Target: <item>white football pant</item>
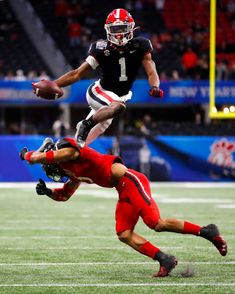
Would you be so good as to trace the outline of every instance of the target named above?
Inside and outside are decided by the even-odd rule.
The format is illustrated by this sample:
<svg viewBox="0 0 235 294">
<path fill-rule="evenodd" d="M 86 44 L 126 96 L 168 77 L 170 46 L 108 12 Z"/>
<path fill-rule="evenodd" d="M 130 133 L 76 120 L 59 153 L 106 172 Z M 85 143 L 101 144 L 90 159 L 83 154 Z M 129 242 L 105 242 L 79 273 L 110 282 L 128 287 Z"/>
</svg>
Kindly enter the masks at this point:
<svg viewBox="0 0 235 294">
<path fill-rule="evenodd" d="M 119 101 L 124 103 L 132 97 L 132 93 L 130 90 L 128 94 L 127 94 L 123 96 L 119 96 L 117 95 L 113 92 L 105 90 L 101 87 L 100 82 L 99 80 L 89 86 L 86 93 L 86 98 L 89 105 L 91 109 L 90 113 L 87 115 L 86 119 L 90 118 L 97 110 L 105 106 L 107 106 L 111 104 L 111 103 L 115 101 Z M 109 119 L 99 123 L 93 127 L 90 131 L 86 140 L 86 145 L 88 145 L 92 142 L 99 136 L 104 133 L 107 128 L 109 127 L 112 122 L 113 118 L 112 118 L 110 119 Z M 77 125 L 77 130 L 79 130 L 79 127 L 81 123 L 80 121 Z M 74 136 L 77 137 L 77 134 Z"/>
</svg>

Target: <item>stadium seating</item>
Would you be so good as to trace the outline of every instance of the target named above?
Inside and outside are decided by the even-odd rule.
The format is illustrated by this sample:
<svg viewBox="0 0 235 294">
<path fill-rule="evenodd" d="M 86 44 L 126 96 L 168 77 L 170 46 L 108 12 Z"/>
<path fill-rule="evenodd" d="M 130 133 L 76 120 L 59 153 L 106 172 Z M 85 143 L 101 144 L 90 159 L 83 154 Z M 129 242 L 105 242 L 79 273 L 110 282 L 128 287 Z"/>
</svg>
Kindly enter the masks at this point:
<svg viewBox="0 0 235 294">
<path fill-rule="evenodd" d="M 105 37 L 105 32 L 103 28 L 104 20 L 104 11 L 107 11 L 107 14 L 112 8 L 113 4 L 106 0 L 99 3 L 99 9 L 95 9 L 95 7 L 90 7 L 92 2 L 82 5 L 82 15 L 78 17 L 79 16 L 70 16 L 70 14 L 66 17 L 56 15 L 56 1 L 44 1 L 30 0 L 31 3 L 47 29 L 56 42 L 58 46 L 65 56 L 70 64 L 75 68 L 82 62 L 87 54 L 91 40 Z M 68 31 L 68 24 L 71 19 L 77 19 L 82 26 L 83 36 L 85 35 L 89 40 L 82 40 L 80 46 L 70 46 Z"/>
<path fill-rule="evenodd" d="M 111 1 L 105 0 L 99 2 L 99 9 L 95 9 L 92 4 L 92 2 L 88 2 L 85 4 L 81 4 L 82 12 L 83 10 L 82 16 L 71 16 L 69 12 L 67 17 L 63 16 L 56 16 L 56 5 L 57 1 L 45 1 L 29 0 L 32 5 L 43 22 L 45 26 L 57 43 L 59 47 L 73 68 L 77 67 L 84 59 L 86 57 L 89 46 L 91 42 L 97 39 L 106 37 L 103 25 L 109 12 L 116 8 L 116 4 Z M 160 14 L 153 10 L 147 9 L 139 12 L 136 10 L 131 11 L 137 23 L 136 24 L 141 27 L 140 34 L 144 35 L 147 34 L 149 38 L 153 32 L 161 32 L 164 28 L 164 23 Z M 83 35 L 80 46 L 70 46 L 68 31 L 68 24 L 71 19 L 77 19 L 82 27 L 82 35 Z M 125 7 L 125 1 L 119 1 L 118 6 L 121 7 Z M 168 64 L 170 64 L 174 59 L 173 55 Z M 140 72 L 139 76 L 143 76 L 143 72 Z M 149 19 L 152 20 L 150 25 Z"/>
<path fill-rule="evenodd" d="M 163 15 L 166 26 L 168 30 L 173 30 L 177 29 L 182 30 L 186 30 L 193 26 L 198 25 L 201 29 L 205 35 L 204 42 L 206 43 L 204 47 L 207 48 L 209 47 L 209 32 L 208 32 L 210 17 L 210 5 L 209 1 L 205 1 L 183 0 L 179 1 L 169 0 L 165 0 L 165 7 Z M 216 22 L 217 24 L 217 33 L 216 37 L 217 45 L 219 48 L 223 42 L 230 44 L 235 44 L 235 33 L 231 25 L 231 22 L 229 18 L 229 15 L 226 11 L 226 9 L 222 9 L 218 5 Z"/>
<path fill-rule="evenodd" d="M 0 1 L 0 60 L 0 73 L 5 74 L 9 71 L 13 71 L 14 72 L 18 69 L 22 69 L 26 72 L 33 70 L 40 72 L 46 70 L 49 74 L 50 72 L 38 53 L 33 46 L 31 42 L 13 12 L 7 1 Z"/>
</svg>

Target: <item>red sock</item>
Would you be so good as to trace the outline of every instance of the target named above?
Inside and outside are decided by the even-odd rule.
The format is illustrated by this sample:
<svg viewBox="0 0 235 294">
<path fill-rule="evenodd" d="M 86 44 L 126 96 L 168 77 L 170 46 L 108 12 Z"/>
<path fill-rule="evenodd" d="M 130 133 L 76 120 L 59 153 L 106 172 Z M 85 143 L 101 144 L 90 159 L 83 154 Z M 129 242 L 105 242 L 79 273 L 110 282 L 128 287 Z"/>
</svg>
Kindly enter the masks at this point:
<svg viewBox="0 0 235 294">
<path fill-rule="evenodd" d="M 154 259 L 155 255 L 156 257 L 157 251 L 158 253 L 160 249 L 159 248 L 154 246 L 149 242 L 147 241 L 146 243 L 142 245 L 139 249 L 139 252 L 144 255 L 145 255 Z"/>
<path fill-rule="evenodd" d="M 183 231 L 182 233 L 184 234 L 188 234 L 199 235 L 201 227 L 199 225 L 195 224 L 185 221 L 184 222 L 184 226 Z"/>
</svg>

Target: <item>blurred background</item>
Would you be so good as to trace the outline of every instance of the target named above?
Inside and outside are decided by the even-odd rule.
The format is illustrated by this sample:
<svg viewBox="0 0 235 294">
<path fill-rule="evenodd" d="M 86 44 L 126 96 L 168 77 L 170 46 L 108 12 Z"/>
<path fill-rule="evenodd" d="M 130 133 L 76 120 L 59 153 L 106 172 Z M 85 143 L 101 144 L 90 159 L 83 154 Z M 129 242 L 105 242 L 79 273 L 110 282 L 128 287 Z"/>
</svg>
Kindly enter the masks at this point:
<svg viewBox="0 0 235 294">
<path fill-rule="evenodd" d="M 106 36 L 104 25 L 107 15 L 115 8 L 125 8 L 131 13 L 140 29 L 135 34 L 151 39 L 154 49 L 153 56 L 165 95 L 163 99 L 154 99 L 148 95 L 149 87 L 143 70 L 139 71 L 138 78 L 133 87 L 133 98 L 128 104 L 126 112 L 119 118 L 115 119 L 105 135 L 95 141 L 91 146 L 101 152 L 122 155 L 127 166 L 143 171 L 153 181 L 235 181 L 235 119 L 209 119 L 209 102 L 210 8 L 210 0 L 128 0 L 115 2 L 107 0 L 96 1 L 92 0 L 0 0 L 0 160 L 1 164 L 0 181 L 35 181 L 42 176 L 40 166 L 32 167 L 19 160 L 18 154 L 20 149 L 25 146 L 36 150 L 46 136 L 57 138 L 65 136 L 74 136 L 77 122 L 86 117 L 89 111 L 85 96 L 86 90 L 92 79 L 97 79 L 99 73 L 94 71 L 92 75 L 66 89 L 64 98 L 57 101 L 47 101 L 34 96 L 31 90 L 31 82 L 43 79 L 54 79 L 71 69 L 78 67 L 86 59 L 90 43 Z M 225 113 L 235 113 L 235 0 L 217 0 L 216 34 L 216 108 Z"/>
</svg>

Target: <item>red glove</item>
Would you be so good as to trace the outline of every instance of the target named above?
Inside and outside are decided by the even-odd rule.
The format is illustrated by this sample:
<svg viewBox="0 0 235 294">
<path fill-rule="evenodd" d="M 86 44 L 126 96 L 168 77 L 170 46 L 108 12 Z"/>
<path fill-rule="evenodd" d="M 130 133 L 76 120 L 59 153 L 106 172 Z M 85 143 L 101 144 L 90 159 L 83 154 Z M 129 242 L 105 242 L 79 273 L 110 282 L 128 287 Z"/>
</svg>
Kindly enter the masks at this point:
<svg viewBox="0 0 235 294">
<path fill-rule="evenodd" d="M 164 91 L 160 89 L 160 88 L 156 86 L 152 86 L 150 90 L 149 91 L 149 95 L 154 97 L 158 97 L 160 98 L 164 96 Z"/>
</svg>

